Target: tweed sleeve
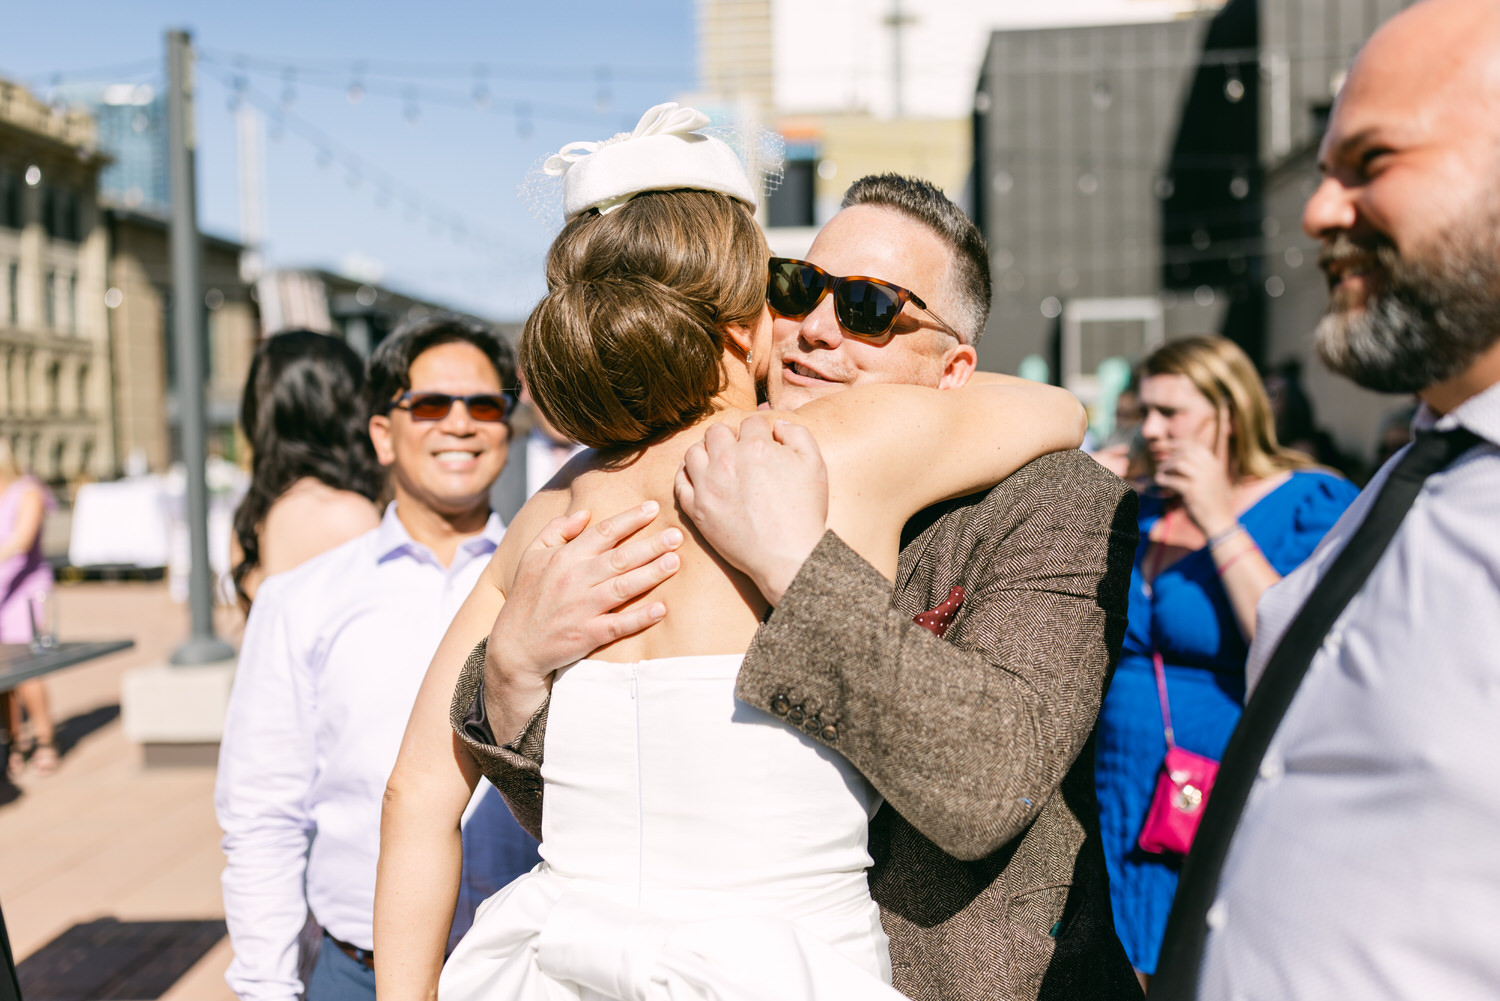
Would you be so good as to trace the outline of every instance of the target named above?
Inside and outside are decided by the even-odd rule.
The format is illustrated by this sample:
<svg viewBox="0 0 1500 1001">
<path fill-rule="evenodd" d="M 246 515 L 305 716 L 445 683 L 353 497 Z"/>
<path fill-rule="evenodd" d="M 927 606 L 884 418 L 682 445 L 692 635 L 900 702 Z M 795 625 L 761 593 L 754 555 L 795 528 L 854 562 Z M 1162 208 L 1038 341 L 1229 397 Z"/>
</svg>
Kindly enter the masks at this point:
<svg viewBox="0 0 1500 1001">
<path fill-rule="evenodd" d="M 450 709 L 450 722 L 455 732 L 478 764 L 483 775 L 499 790 L 520 825 L 535 838 L 541 840 L 542 786 L 540 773 L 549 699 L 537 710 L 520 736 L 510 744 L 498 745 L 488 723 L 483 690 L 487 638 L 476 645 L 460 672 Z"/>
<path fill-rule="evenodd" d="M 903 817 L 943 850 L 960 859 L 982 859 L 1022 833 L 1057 789 L 1091 734 L 1124 631 L 1129 576 L 1136 540 L 1136 498 L 1122 482 L 1076 451 L 1038 459 L 975 504 L 947 513 L 908 547 L 917 547 L 915 566 L 904 550 L 902 580 L 893 599 L 891 584 L 831 532 L 820 542 L 752 643 L 738 681 L 738 697 L 787 720 L 846 756 Z M 939 603 L 953 584 L 965 587 L 966 599 L 943 640 L 912 622 L 912 615 Z"/>
</svg>

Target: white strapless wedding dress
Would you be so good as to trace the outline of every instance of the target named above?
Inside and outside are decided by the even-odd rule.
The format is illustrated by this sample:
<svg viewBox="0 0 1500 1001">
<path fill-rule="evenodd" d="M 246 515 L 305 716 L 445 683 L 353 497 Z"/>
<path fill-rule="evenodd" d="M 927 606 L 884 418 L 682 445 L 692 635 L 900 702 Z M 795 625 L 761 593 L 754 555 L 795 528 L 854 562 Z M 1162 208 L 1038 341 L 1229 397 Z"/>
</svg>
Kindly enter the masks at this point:
<svg viewBox="0 0 1500 1001">
<path fill-rule="evenodd" d="M 486 901 L 441 974 L 440 1001 L 688 1001 L 780 1001 L 902 998 L 890 986 L 888 944 L 867 885 L 867 828 L 879 798 L 848 762 L 774 717 L 734 699 L 740 655 L 673 658 L 623 664 L 584 660 L 558 674 L 547 721 L 542 863 Z"/>
</svg>

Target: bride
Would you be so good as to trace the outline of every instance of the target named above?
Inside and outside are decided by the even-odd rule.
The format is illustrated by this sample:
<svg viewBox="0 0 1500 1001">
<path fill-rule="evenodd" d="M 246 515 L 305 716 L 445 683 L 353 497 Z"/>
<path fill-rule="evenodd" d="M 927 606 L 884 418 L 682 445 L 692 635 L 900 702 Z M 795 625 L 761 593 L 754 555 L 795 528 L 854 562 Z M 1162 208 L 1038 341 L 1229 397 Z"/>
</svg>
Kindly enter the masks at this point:
<svg viewBox="0 0 1500 1001">
<path fill-rule="evenodd" d="M 375 916 L 377 980 L 381 1001 L 438 996 L 444 1000 L 900 998 L 891 987 L 886 939 L 865 879 L 867 826 L 879 799 L 848 762 L 781 719 L 734 700 L 737 666 L 768 606 L 746 578 L 704 546 L 674 505 L 674 478 L 714 423 L 823 456 L 828 467 L 828 527 L 888 577 L 894 577 L 901 530 L 910 516 L 936 502 L 988 488 L 1038 455 L 1079 444 L 1083 423 L 1080 405 L 1062 390 L 995 376 L 977 376 L 961 390 L 888 385 L 851 388 L 788 413 L 756 414 L 756 368 L 769 358 L 768 249 L 751 213 L 756 197 L 738 160 L 726 145 L 697 131 L 708 119 L 670 104 L 649 111 L 633 135 L 567 148 L 549 164 L 563 175 L 567 223 L 548 253 L 547 292 L 524 326 L 520 354 L 531 394 L 551 424 L 591 447 L 521 510 L 441 645 L 424 680 L 386 795 Z M 450 728 L 448 704 L 463 660 L 496 620 L 528 541 L 561 515 L 641 504 L 657 514 L 645 533 L 682 530 L 680 570 L 638 601 L 666 604 L 672 613 L 553 675 L 547 721 L 542 863 L 488 900 L 445 967 L 442 953 L 458 890 L 459 818 L 479 774 Z M 869 283 L 850 288 L 876 341 L 896 336 L 953 336 L 945 323 L 891 286 Z"/>
</svg>

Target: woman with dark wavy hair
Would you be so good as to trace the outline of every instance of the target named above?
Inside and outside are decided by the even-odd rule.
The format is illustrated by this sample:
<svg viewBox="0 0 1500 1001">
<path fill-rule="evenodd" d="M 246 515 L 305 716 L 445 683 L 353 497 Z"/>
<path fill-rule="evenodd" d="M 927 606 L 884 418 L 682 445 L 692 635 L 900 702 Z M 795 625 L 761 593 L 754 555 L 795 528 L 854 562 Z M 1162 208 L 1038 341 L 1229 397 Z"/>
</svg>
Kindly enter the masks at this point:
<svg viewBox="0 0 1500 1001">
<path fill-rule="evenodd" d="M 376 504 L 385 484 L 368 433 L 364 400 L 365 377 L 362 361 L 342 339 L 305 330 L 279 333 L 261 344 L 251 364 L 242 398 L 240 422 L 253 454 L 251 486 L 235 513 L 232 561 L 234 588 L 247 611 L 261 581 L 378 526 L 380 514 Z"/>
</svg>

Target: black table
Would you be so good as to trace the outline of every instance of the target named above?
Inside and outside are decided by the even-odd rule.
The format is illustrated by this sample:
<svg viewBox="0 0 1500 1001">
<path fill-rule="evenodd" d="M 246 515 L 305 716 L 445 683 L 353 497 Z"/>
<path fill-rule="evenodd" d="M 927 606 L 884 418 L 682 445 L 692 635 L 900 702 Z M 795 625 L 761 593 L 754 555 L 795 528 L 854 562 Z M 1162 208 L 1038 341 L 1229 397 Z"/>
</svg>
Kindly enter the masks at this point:
<svg viewBox="0 0 1500 1001">
<path fill-rule="evenodd" d="M 50 648 L 39 652 L 33 652 L 28 644 L 0 644 L 0 692 L 9 691 L 24 681 L 133 647 L 133 639 L 81 642 L 61 642 Z"/>
</svg>

